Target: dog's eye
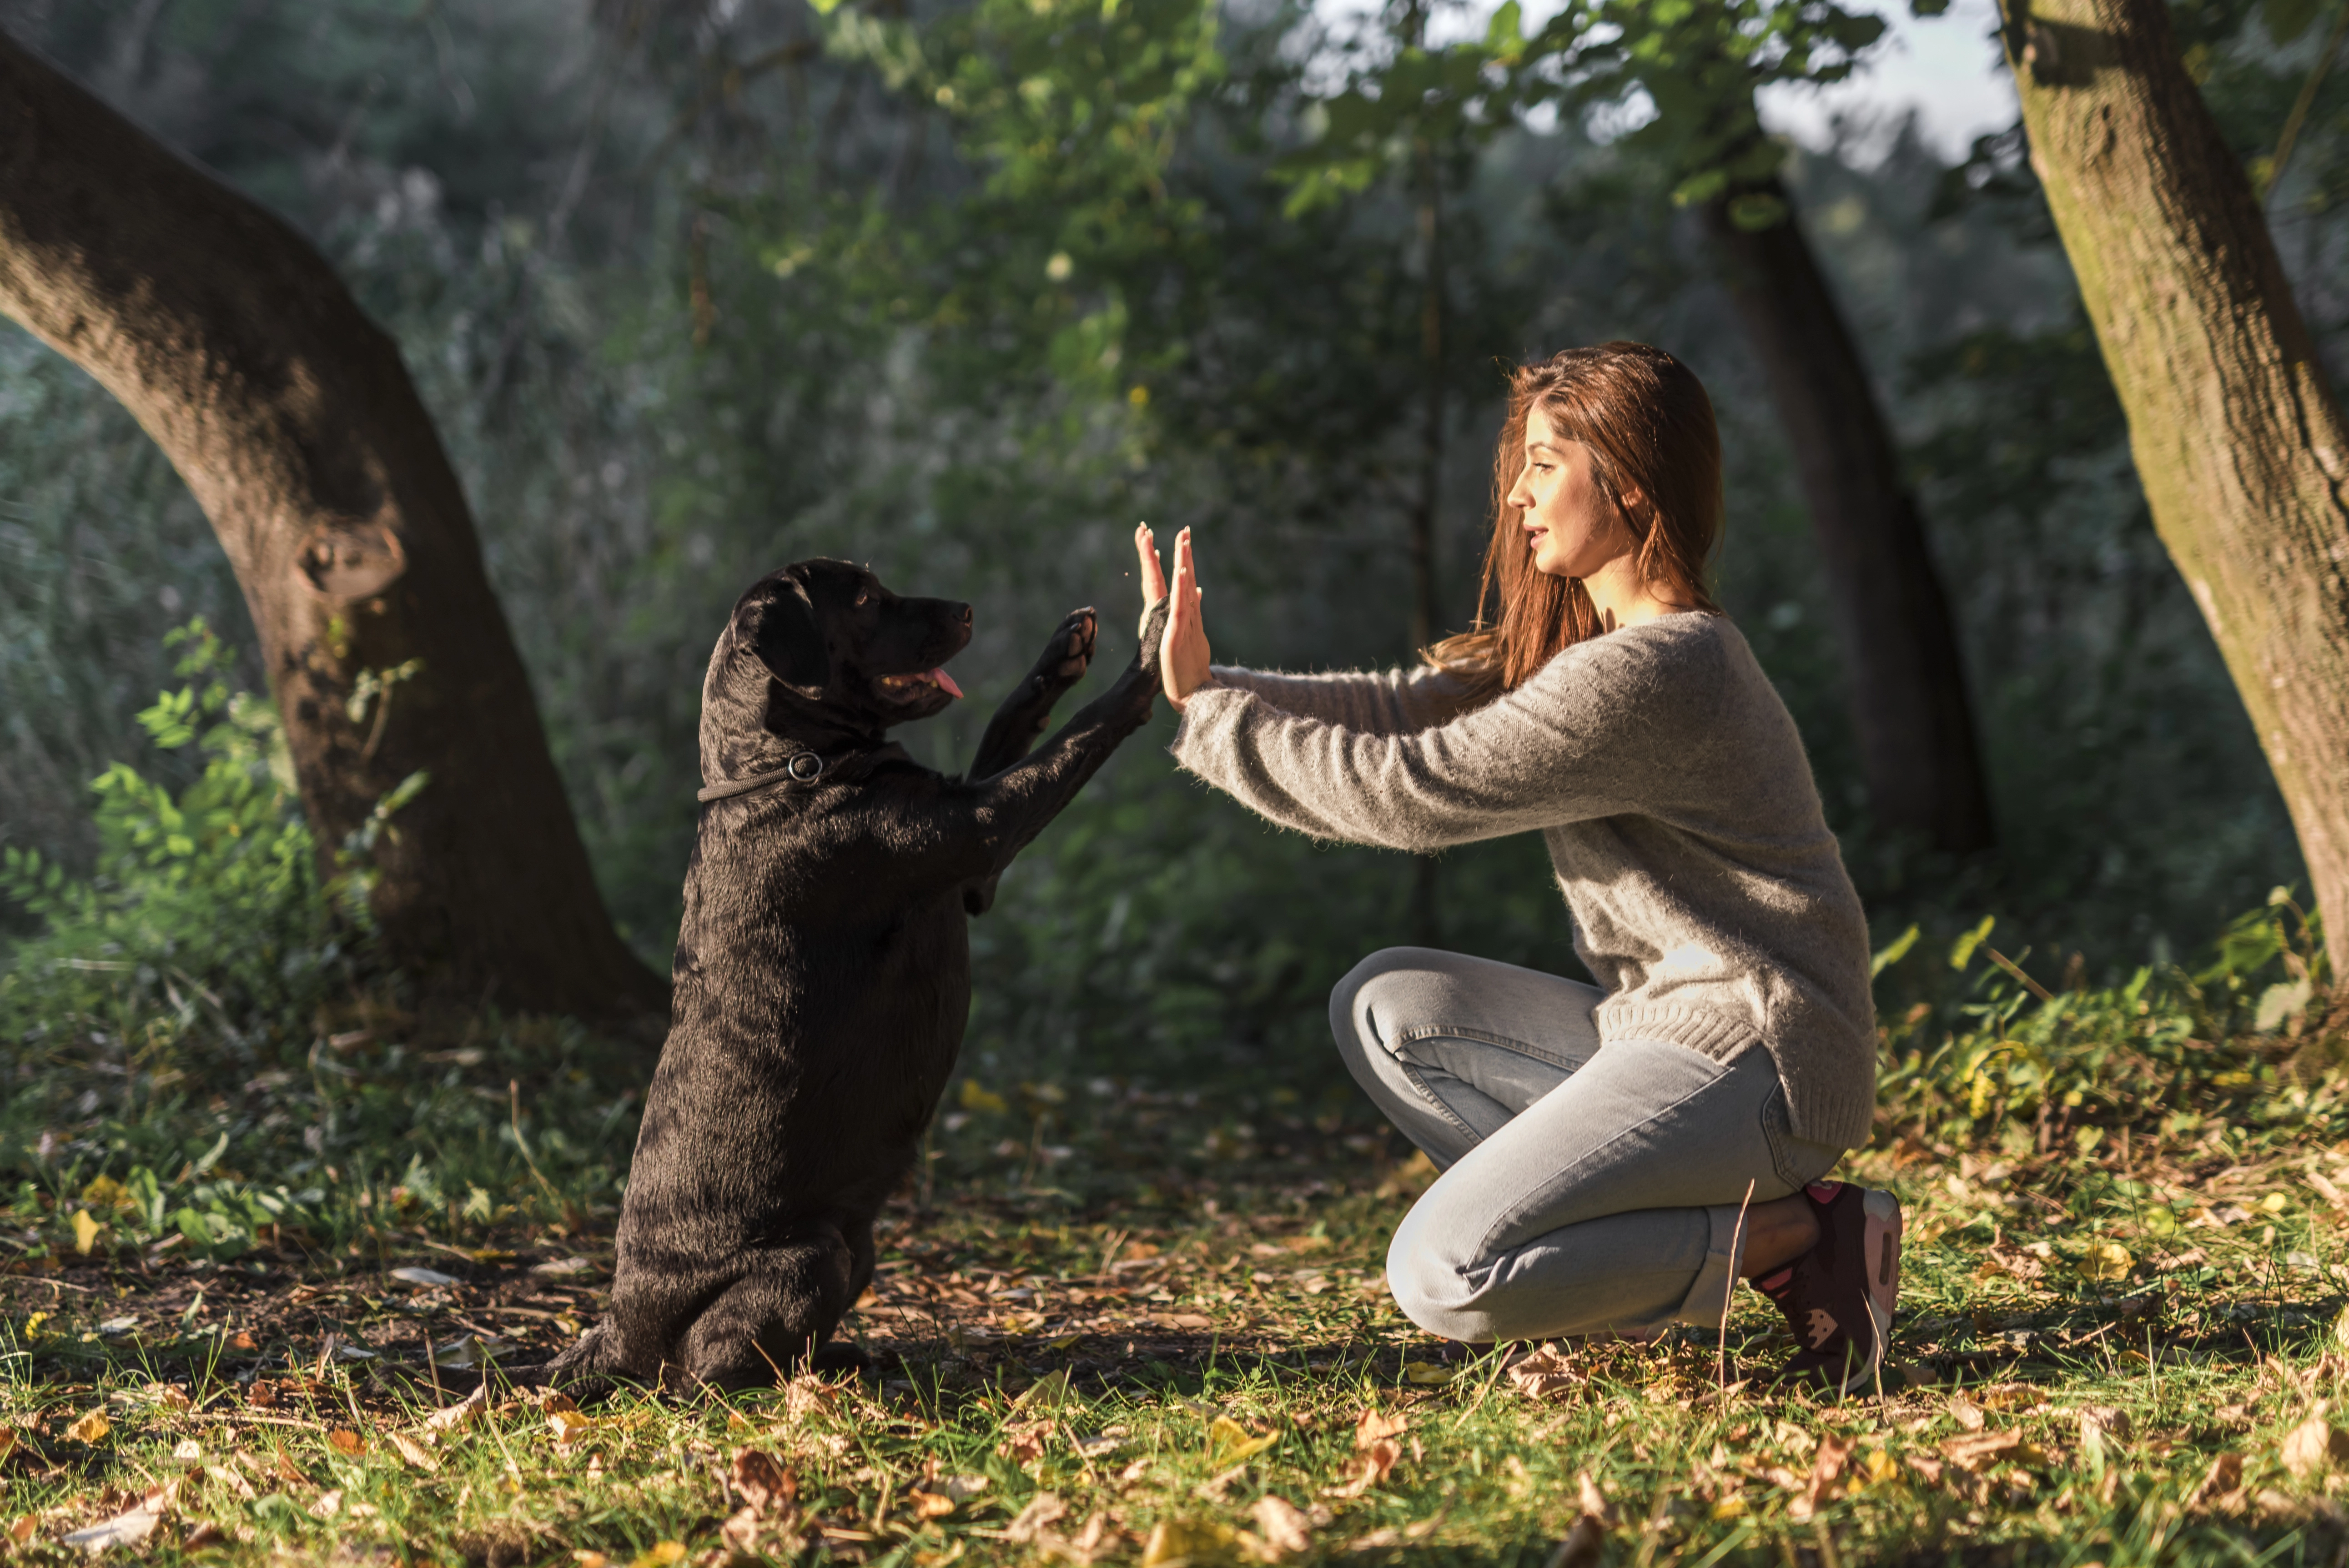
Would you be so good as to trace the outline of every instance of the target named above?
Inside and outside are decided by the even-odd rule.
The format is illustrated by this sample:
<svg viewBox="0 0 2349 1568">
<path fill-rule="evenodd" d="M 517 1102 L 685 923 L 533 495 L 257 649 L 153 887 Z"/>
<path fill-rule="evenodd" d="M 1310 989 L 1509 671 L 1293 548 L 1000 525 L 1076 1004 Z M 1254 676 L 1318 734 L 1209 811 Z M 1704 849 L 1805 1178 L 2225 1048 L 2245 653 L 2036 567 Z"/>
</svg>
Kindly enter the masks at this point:
<svg viewBox="0 0 2349 1568">
<path fill-rule="evenodd" d="M 867 604 L 871 599 L 870 592 L 860 592 L 854 603 L 854 607 L 862 607 Z"/>
</svg>

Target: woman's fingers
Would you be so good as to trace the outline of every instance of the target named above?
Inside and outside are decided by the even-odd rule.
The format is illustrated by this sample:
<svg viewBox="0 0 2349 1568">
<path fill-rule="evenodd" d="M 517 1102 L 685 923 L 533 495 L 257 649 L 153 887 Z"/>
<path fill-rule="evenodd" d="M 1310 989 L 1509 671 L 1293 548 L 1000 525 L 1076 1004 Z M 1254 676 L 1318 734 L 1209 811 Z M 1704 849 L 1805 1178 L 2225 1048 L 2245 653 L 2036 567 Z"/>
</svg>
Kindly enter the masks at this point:
<svg viewBox="0 0 2349 1568">
<path fill-rule="evenodd" d="M 1175 570 L 1171 609 L 1160 661 L 1169 700 L 1180 710 L 1191 693 L 1208 679 L 1211 656 L 1201 610 L 1201 595 L 1188 529 L 1179 533 L 1174 549 Z"/>
</svg>

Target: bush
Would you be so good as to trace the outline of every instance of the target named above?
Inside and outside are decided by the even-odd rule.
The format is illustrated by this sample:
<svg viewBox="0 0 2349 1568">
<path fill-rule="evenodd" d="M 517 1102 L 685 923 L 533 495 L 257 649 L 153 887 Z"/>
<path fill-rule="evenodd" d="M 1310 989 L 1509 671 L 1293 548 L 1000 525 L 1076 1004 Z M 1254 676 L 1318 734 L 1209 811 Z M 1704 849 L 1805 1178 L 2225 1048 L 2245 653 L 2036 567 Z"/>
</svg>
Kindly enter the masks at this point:
<svg viewBox="0 0 2349 1568">
<path fill-rule="evenodd" d="M 32 849 L 0 851 L 0 892 L 23 903 L 46 928 L 14 947 L 0 975 L 0 1037 L 28 1046 L 163 1050 L 178 1045 L 202 1018 L 224 1042 L 243 1046 L 281 1020 L 304 1017 L 329 990 L 347 981 L 367 934 L 365 904 L 354 887 L 320 878 L 316 845 L 303 817 L 279 717 L 268 698 L 232 689 L 222 677 L 233 655 L 200 616 L 166 636 L 186 686 L 163 693 L 138 718 L 156 745 L 169 750 L 193 746 L 204 759 L 202 774 L 179 794 L 119 761 L 92 782 L 100 852 L 95 874 L 80 882 Z"/>
</svg>

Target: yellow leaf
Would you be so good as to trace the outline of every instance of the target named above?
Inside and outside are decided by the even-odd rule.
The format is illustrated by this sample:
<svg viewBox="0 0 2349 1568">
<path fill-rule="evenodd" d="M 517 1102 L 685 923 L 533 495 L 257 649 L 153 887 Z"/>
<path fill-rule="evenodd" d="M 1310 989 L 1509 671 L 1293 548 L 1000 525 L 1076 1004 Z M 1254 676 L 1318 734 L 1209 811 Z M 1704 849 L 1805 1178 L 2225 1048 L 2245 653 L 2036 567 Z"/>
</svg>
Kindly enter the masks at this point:
<svg viewBox="0 0 2349 1568">
<path fill-rule="evenodd" d="M 958 1097 L 960 1106 L 967 1111 L 1001 1113 L 1009 1110 L 1008 1101 L 1000 1095 L 986 1088 L 974 1078 L 966 1078 L 961 1087 Z"/>
<path fill-rule="evenodd" d="M 41 1311 L 31 1314 L 25 1324 L 24 1334 L 28 1338 L 40 1328 L 54 1314 L 47 1311 Z"/>
<path fill-rule="evenodd" d="M 554 1440 L 559 1447 L 570 1445 L 588 1434 L 595 1424 L 593 1418 L 574 1408 L 551 1410 L 545 1418 Z"/>
<path fill-rule="evenodd" d="M 667 1568 L 681 1561 L 688 1551 L 682 1542 L 671 1539 L 657 1542 L 631 1562 L 630 1568 Z"/>
<path fill-rule="evenodd" d="M 2262 1211 L 2271 1213 L 2282 1212 L 2289 1205 L 2289 1201 L 2286 1195 L 2281 1192 L 2271 1192 L 2261 1200 L 2259 1206 Z"/>
<path fill-rule="evenodd" d="M 581 1549 L 573 1551 L 572 1556 L 580 1568 L 609 1568 L 609 1560 L 605 1554 L 599 1552 Z"/>
<path fill-rule="evenodd" d="M 88 1209 L 77 1210 L 72 1220 L 77 1253 L 85 1255 L 89 1253 L 101 1228 Z"/>
<path fill-rule="evenodd" d="M 1144 1546 L 1141 1568 L 1165 1568 L 1172 1563 L 1216 1558 L 1229 1553 L 1237 1542 L 1238 1532 L 1216 1521 L 1205 1519 L 1162 1520 L 1155 1524 Z"/>
<path fill-rule="evenodd" d="M 88 1184 L 81 1195 L 83 1202 L 92 1208 L 117 1209 L 130 1206 L 130 1195 L 123 1184 L 110 1177 L 101 1175 Z"/>
<path fill-rule="evenodd" d="M 1227 1417 L 1219 1417 L 1209 1428 L 1208 1437 L 1210 1451 L 1216 1464 L 1226 1465 L 1241 1462 L 1272 1448 L 1278 1442 L 1278 1433 L 1257 1437 L 1239 1423 Z"/>
<path fill-rule="evenodd" d="M 953 1512 L 957 1505 L 954 1497 L 916 1488 L 909 1491 L 908 1498 L 918 1518 L 926 1521 L 943 1517 Z"/>
<path fill-rule="evenodd" d="M 93 1410 L 70 1425 L 65 1433 L 70 1439 L 92 1445 L 104 1439 L 110 1430 L 110 1423 L 102 1410 Z"/>
<path fill-rule="evenodd" d="M 1458 1376 L 1458 1369 L 1423 1361 L 1413 1361 L 1405 1364 L 1403 1370 L 1408 1381 L 1417 1385 L 1446 1385 Z"/>
<path fill-rule="evenodd" d="M 338 1429 L 329 1432 L 327 1438 L 328 1446 L 337 1453 L 348 1457 L 363 1454 L 365 1446 L 357 1433 L 348 1429 Z"/>
<path fill-rule="evenodd" d="M 1021 1392 L 1012 1402 L 1013 1408 L 1048 1409 L 1057 1406 L 1068 1396 L 1070 1375 L 1068 1369 L 1064 1367 L 1050 1372 Z"/>
<path fill-rule="evenodd" d="M 1733 1493 L 1719 1500 L 1712 1510 L 1712 1518 L 1716 1521 L 1733 1520 L 1744 1517 L 1750 1510 L 1742 1493 Z"/>
<path fill-rule="evenodd" d="M 2133 1267 L 2134 1260 L 2127 1249 L 2116 1243 L 2107 1242 L 2092 1244 L 2079 1269 L 2083 1276 L 2092 1281 L 2107 1282 L 2125 1278 Z"/>
</svg>

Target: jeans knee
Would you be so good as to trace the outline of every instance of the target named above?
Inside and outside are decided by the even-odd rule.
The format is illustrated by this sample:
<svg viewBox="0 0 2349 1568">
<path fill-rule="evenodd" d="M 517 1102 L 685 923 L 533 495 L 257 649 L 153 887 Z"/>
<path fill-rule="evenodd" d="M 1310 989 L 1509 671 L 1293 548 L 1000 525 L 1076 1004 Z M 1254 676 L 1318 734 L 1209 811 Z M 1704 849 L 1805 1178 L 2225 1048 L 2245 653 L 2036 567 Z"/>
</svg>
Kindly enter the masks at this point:
<svg viewBox="0 0 2349 1568">
<path fill-rule="evenodd" d="M 1476 1344 L 1491 1337 L 1488 1315 L 1475 1307 L 1475 1286 L 1454 1264 L 1409 1236 L 1408 1226 L 1394 1238 L 1386 1261 L 1386 1279 L 1392 1295 L 1402 1313 L 1422 1330 L 1445 1338 Z"/>
<path fill-rule="evenodd" d="M 1363 958 L 1337 983 L 1330 995 L 1330 1017 L 1332 1037 L 1342 1055 L 1357 1056 L 1387 1043 L 1374 1019 L 1381 980 L 1423 966 L 1424 950 L 1403 947 L 1379 950 Z"/>
</svg>

